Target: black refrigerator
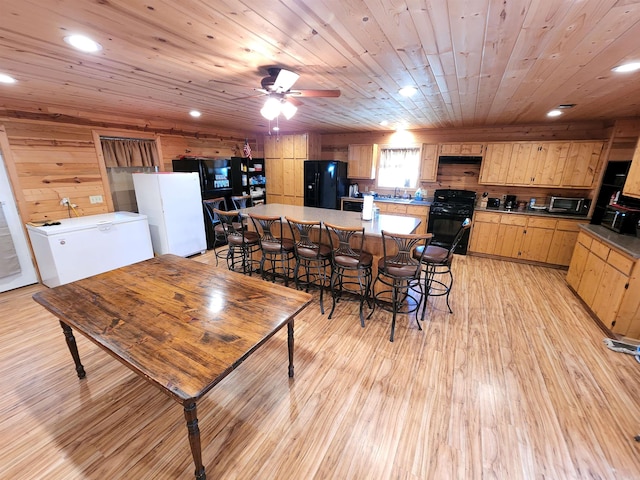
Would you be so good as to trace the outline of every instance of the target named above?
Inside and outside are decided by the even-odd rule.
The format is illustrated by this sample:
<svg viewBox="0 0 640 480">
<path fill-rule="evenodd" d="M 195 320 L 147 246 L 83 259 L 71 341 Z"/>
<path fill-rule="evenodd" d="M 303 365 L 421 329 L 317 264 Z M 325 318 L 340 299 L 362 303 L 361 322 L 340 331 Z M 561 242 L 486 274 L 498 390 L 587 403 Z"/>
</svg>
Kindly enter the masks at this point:
<svg viewBox="0 0 640 480">
<path fill-rule="evenodd" d="M 341 197 L 347 196 L 348 189 L 347 168 L 347 162 L 328 160 L 308 160 L 304 162 L 304 205 L 310 207 L 315 207 L 331 209 L 340 209 L 340 205 Z"/>
</svg>

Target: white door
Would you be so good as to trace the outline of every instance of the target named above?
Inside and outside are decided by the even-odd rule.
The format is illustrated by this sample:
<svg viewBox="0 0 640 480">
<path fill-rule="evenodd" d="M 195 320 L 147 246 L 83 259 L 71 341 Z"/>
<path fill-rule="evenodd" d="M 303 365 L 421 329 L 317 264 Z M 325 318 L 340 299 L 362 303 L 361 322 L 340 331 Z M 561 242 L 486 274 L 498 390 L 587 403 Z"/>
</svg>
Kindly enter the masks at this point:
<svg viewBox="0 0 640 480">
<path fill-rule="evenodd" d="M 38 282 L 38 278 L 33 263 L 21 219 L 18 214 L 14 196 L 8 178 L 4 161 L 0 151 L 0 292 L 2 292 Z"/>
</svg>

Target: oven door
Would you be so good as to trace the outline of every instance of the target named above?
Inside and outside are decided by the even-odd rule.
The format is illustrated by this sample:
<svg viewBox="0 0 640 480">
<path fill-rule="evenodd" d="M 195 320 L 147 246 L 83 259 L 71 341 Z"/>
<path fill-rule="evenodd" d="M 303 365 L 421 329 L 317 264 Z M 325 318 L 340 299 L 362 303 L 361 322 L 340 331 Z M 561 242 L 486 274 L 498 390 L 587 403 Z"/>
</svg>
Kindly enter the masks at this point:
<svg viewBox="0 0 640 480">
<path fill-rule="evenodd" d="M 443 214 L 434 212 L 429 215 L 427 226 L 427 232 L 434 234 L 430 244 L 448 249 L 450 248 L 457 233 L 461 227 L 462 223 L 467 216 L 448 213 Z M 466 254 L 469 238 L 469 233 L 467 230 L 453 253 L 462 254 Z"/>
</svg>

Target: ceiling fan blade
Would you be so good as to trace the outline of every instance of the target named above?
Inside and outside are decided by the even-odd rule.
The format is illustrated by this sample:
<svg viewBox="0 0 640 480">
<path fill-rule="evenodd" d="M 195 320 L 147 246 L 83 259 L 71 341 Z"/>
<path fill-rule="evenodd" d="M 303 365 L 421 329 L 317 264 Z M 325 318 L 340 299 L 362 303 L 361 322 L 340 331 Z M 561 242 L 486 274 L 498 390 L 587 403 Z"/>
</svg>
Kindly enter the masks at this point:
<svg viewBox="0 0 640 480">
<path fill-rule="evenodd" d="M 273 91 L 279 93 L 283 93 L 288 91 L 298 79 L 299 75 L 293 72 L 284 69 L 280 69 L 275 80 L 273 87 Z"/>
<path fill-rule="evenodd" d="M 303 102 L 294 97 L 286 95 L 286 100 L 295 106 L 298 107 L 304 104 L 303 103 Z"/>
<path fill-rule="evenodd" d="M 287 92 L 289 95 L 303 97 L 328 97 L 335 98 L 340 97 L 342 91 L 338 90 L 316 90 L 310 89 L 312 90 L 294 90 Z"/>
</svg>

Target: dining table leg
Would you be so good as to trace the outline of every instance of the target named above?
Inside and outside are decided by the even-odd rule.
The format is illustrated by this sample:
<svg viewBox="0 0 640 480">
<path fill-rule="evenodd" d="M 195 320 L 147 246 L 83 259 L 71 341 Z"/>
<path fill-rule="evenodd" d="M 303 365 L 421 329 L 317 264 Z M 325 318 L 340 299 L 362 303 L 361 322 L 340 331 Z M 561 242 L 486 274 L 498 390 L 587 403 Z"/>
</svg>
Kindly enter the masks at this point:
<svg viewBox="0 0 640 480">
<path fill-rule="evenodd" d="M 206 480 L 205 468 L 202 461 L 200 433 L 198 423 L 196 402 L 189 402 L 184 404 L 184 412 L 187 425 L 189 442 L 195 466 L 195 476 L 196 480 Z"/>
<path fill-rule="evenodd" d="M 60 324 L 63 330 L 65 336 L 66 342 L 71 354 L 74 361 L 78 378 L 82 379 L 86 377 L 86 373 L 82 364 L 81 364 L 76 341 L 72 331 L 71 327 L 60 320 Z"/>
<path fill-rule="evenodd" d="M 294 375 L 294 366 L 293 362 L 294 352 L 294 320 L 295 319 L 291 318 L 287 325 L 288 341 L 288 350 L 289 360 L 288 375 L 291 379 Z"/>
</svg>

